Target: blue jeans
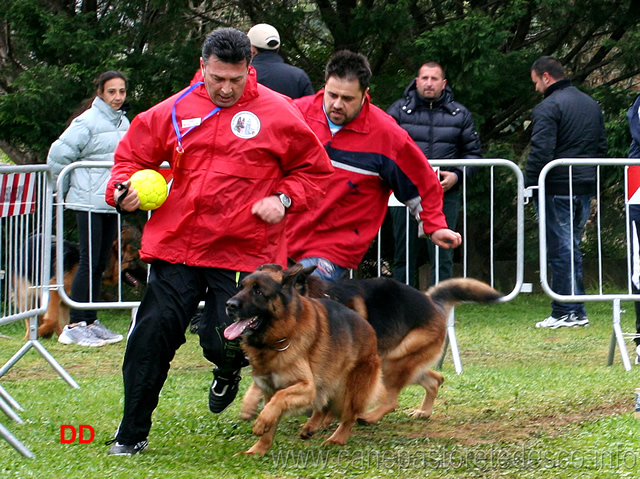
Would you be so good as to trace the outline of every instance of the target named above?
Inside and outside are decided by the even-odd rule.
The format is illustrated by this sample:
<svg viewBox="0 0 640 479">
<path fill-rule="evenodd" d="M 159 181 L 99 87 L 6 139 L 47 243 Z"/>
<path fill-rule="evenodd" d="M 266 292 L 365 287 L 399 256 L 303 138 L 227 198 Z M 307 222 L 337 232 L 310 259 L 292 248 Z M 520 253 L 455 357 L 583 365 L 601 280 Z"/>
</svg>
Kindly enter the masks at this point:
<svg viewBox="0 0 640 479">
<path fill-rule="evenodd" d="M 316 269 L 312 274 L 320 277 L 324 280 L 330 282 L 334 282 L 338 280 L 343 276 L 347 269 L 339 266 L 324 258 L 318 257 L 307 257 L 298 261 L 298 263 L 302 264 L 305 268 L 316 265 Z"/>
<path fill-rule="evenodd" d="M 580 244 L 585 225 L 589 217 L 592 195 L 575 195 L 571 197 L 563 195 L 545 195 L 546 213 L 546 225 L 547 257 L 548 265 L 552 275 L 551 288 L 556 294 L 569 296 L 585 294 L 583 275 L 582 253 L 580 248 Z M 552 301 L 552 316 L 558 318 L 564 315 L 573 313 L 579 316 L 586 316 L 585 303 L 573 303 Z M 571 255 L 571 234 L 573 234 L 573 261 Z M 570 224 L 571 218 L 571 211 L 573 211 L 573 224 Z M 573 264 L 573 277 L 572 274 L 572 260 Z"/>
</svg>

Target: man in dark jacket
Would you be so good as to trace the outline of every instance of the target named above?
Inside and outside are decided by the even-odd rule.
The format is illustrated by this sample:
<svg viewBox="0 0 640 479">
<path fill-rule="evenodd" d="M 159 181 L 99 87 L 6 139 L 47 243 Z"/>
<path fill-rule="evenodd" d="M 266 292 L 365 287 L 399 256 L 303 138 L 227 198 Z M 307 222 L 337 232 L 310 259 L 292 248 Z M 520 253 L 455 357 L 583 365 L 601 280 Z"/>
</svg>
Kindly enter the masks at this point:
<svg viewBox="0 0 640 479">
<path fill-rule="evenodd" d="M 404 97 L 393 103 L 387 111 L 403 129 L 407 131 L 429 160 L 440 159 L 481 159 L 481 146 L 471 113 L 464 105 L 454 101 L 452 89 L 448 86 L 443 67 L 435 62 L 427 62 L 421 66 L 418 75 L 406 89 Z M 436 268 L 435 245 L 429 240 L 425 243 L 418 239 L 416 221 L 409 221 L 409 268 L 408 283 L 415 287 L 419 284 L 417 277 L 417 262 L 423 245 L 427 244 L 431 268 L 430 284 L 452 277 L 453 261 L 453 250 L 440 249 Z M 443 209 L 449 229 L 455 229 L 457 223 L 460 199 L 459 188 L 465 174 L 469 178 L 472 169 L 457 167 L 440 168 L 439 175 L 444 192 Z M 395 245 L 393 272 L 394 278 L 402 282 L 407 282 L 406 262 L 407 226 L 405 208 L 391 206 L 390 212 L 393 222 Z"/>
<path fill-rule="evenodd" d="M 281 45 L 279 33 L 274 27 L 268 24 L 262 23 L 253 26 L 247 33 L 251 43 L 253 56 L 252 65 L 256 70 L 258 82 L 293 99 L 314 94 L 313 86 L 306 72 L 300 68 L 287 64 L 278 52 Z"/>
<path fill-rule="evenodd" d="M 632 278 L 633 294 L 640 294 L 640 204 L 629 204 L 629 220 L 631 231 L 633 248 L 632 271 Z M 630 158 L 640 158 L 640 96 L 638 96 L 627 112 L 627 117 L 632 138 L 628 156 Z M 640 364 L 640 302 L 635 302 L 636 320 L 636 336 L 634 339 L 636 346 L 636 353 L 635 364 Z M 640 175 L 640 166 L 629 166 L 628 174 Z"/>
<path fill-rule="evenodd" d="M 570 80 L 565 78 L 563 66 L 554 57 L 542 56 L 531 67 L 531 78 L 537 91 L 543 94 L 544 100 L 533 109 L 531 147 L 525 173 L 525 186 L 538 185 L 540 172 L 547 163 L 560 158 L 605 158 L 607 150 L 606 135 L 602 112 L 597 102 L 587 95 L 571 85 Z M 554 167 L 546 177 L 545 188 L 546 225 L 547 259 L 552 276 L 551 289 L 558 294 L 566 296 L 585 294 L 580 243 L 583 231 L 590 212 L 590 205 L 595 191 L 596 168 L 590 166 Z M 536 327 L 555 328 L 561 327 L 586 326 L 590 323 L 583 303 L 563 303 L 552 300 L 552 313 L 547 319 L 536 323 Z M 572 228 L 567 227 L 573 216 Z"/>
</svg>

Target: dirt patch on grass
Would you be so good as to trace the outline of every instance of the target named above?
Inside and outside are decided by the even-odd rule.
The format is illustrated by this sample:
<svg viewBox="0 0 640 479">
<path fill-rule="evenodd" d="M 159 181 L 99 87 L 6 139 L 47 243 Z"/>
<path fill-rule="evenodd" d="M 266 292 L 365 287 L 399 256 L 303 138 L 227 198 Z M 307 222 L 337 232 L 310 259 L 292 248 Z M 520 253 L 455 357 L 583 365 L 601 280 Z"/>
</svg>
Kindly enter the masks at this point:
<svg viewBox="0 0 640 479">
<path fill-rule="evenodd" d="M 632 408 L 629 402 L 621 400 L 614 403 L 596 406 L 579 413 L 575 412 L 553 415 L 545 415 L 523 416 L 519 418 L 497 416 L 492 419 L 475 419 L 471 418 L 467 421 L 461 422 L 445 416 L 440 416 L 436 413 L 431 419 L 421 422 L 421 426 L 415 425 L 421 431 L 413 430 L 410 437 L 429 437 L 450 441 L 469 446 L 481 444 L 500 443 L 515 443 L 524 442 L 533 438 L 559 435 L 577 427 L 582 423 L 616 415 L 629 413 Z"/>
</svg>

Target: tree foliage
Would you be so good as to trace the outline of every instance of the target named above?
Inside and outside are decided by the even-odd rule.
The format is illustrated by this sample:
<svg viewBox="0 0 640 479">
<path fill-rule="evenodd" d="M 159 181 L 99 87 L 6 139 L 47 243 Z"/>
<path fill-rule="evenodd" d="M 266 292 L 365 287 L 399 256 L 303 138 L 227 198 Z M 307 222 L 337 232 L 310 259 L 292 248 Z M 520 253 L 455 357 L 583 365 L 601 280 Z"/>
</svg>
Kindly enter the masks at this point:
<svg viewBox="0 0 640 479">
<path fill-rule="evenodd" d="M 347 48 L 367 55 L 374 74 L 371 91 L 373 102 L 384 108 L 401 96 L 423 62 L 434 59 L 444 65 L 456 98 L 472 110 L 487 157 L 502 157 L 524 165 L 530 133 L 526 128 L 531 108 L 539 101 L 529 77 L 530 65 L 539 55 L 553 55 L 561 60 L 574 84 L 600 100 L 606 115 L 610 157 L 625 157 L 630 139 L 624 115 L 638 89 L 640 66 L 640 2 L 625 0 L 309 0 L 4 0 L 0 5 L 0 149 L 18 164 L 44 162 L 49 146 L 62 131 L 72 112 L 93 93 L 92 80 L 103 70 L 115 68 L 125 71 L 132 81 L 129 96 L 132 117 L 188 84 L 198 66 L 199 51 L 205 35 L 218 26 L 234 26 L 245 31 L 254 23 L 268 22 L 280 30 L 285 60 L 307 70 L 316 88 L 322 87 L 325 62 L 335 51 Z M 467 235 L 481 240 L 484 226 L 480 223 Z M 505 213 L 504 226 L 514 220 Z M 613 183 L 621 178 L 604 179 Z"/>
</svg>

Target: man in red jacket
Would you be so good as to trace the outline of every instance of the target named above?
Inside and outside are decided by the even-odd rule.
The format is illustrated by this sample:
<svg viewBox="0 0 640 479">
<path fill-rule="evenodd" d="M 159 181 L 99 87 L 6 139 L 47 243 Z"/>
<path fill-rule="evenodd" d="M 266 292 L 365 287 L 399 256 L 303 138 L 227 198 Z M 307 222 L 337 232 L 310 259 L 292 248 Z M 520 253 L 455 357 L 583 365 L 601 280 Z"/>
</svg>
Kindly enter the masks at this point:
<svg viewBox="0 0 640 479">
<path fill-rule="evenodd" d="M 236 292 L 243 277 L 265 263 L 287 264 L 285 224 L 290 213 L 310 209 L 323 193 L 333 170 L 326 152 L 291 100 L 257 83 L 254 69 L 250 66 L 251 46 L 246 34 L 228 27 L 213 31 L 204 42 L 200 64 L 201 70 L 189 87 L 137 116 L 116 150 L 114 164 L 106 195 L 107 201 L 125 211 L 135 211 L 140 204 L 137 194 L 128 181 L 133 172 L 147 168 L 157 169 L 165 161 L 170 164 L 173 180 L 169 197 L 152 215 L 144 228 L 140 257 L 151 264 L 149 281 L 129 337 L 123 365 L 125 403 L 123 418 L 109 455 L 132 455 L 146 448 L 152 414 L 176 350 L 185 342 L 185 331 L 201 300 L 206 301 L 199 331 L 204 356 L 216 365 L 208 406 L 215 414 L 222 411 L 234 400 L 245 360 L 237 342 L 227 342 L 221 333 L 230 321 L 225 312 L 225 303 Z"/>
<path fill-rule="evenodd" d="M 442 211 L 443 190 L 437 177 L 424 155 L 405 130 L 398 126 L 393 118 L 371 103 L 368 95 L 371 72 L 367 59 L 363 55 L 342 50 L 328 62 L 325 73 L 325 87 L 315 95 L 295 100 L 306 120 L 327 150 L 336 171 L 325 195 L 319 205 L 311 210 L 290 215 L 287 233 L 290 257 L 306 266 L 317 264 L 316 274 L 330 281 L 339 279 L 348 268 L 356 268 L 362 259 L 384 220 L 391 190 L 400 201 L 407 205 L 418 221 L 418 235 L 429 238 L 441 248 L 456 248 L 461 242 L 460 234 L 449 229 Z"/>
</svg>

